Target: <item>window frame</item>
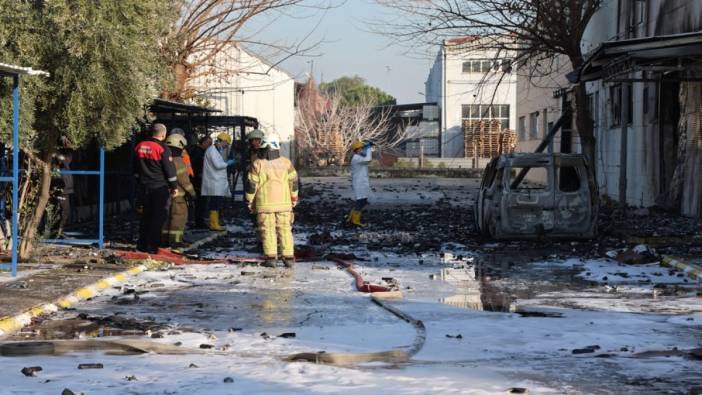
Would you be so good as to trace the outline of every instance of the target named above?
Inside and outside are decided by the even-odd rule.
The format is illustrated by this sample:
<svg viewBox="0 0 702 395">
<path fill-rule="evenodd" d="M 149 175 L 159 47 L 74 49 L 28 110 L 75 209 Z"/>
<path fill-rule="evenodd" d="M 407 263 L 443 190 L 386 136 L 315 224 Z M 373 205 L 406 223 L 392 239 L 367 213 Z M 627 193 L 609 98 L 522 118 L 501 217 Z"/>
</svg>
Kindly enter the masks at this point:
<svg viewBox="0 0 702 395">
<path fill-rule="evenodd" d="M 500 122 L 501 130 L 510 129 L 511 123 L 510 119 L 512 110 L 510 104 L 496 104 L 463 104 L 461 107 L 461 120 L 464 125 L 466 120 L 472 123 L 472 121 L 489 121 L 496 120 Z M 497 113 L 495 117 L 495 109 Z"/>
<path fill-rule="evenodd" d="M 485 74 L 499 69 L 501 63 L 499 59 L 479 58 L 472 58 L 462 61 L 462 74 Z"/>
</svg>

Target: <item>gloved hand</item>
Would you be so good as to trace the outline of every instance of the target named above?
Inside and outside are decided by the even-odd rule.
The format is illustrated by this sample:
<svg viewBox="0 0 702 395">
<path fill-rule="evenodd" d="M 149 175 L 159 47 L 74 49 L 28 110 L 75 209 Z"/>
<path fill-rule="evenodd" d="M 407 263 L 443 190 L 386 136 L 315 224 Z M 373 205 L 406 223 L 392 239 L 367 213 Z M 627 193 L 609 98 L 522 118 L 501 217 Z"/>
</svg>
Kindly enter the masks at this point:
<svg viewBox="0 0 702 395">
<path fill-rule="evenodd" d="M 235 164 L 235 160 L 233 159 L 229 159 L 228 161 L 227 159 L 227 163 L 226 161 L 228 167 L 230 167 L 234 165 Z"/>
<path fill-rule="evenodd" d="M 298 199 L 297 198 L 293 198 L 292 200 L 291 198 L 293 208 L 297 206 L 298 202 Z"/>
</svg>

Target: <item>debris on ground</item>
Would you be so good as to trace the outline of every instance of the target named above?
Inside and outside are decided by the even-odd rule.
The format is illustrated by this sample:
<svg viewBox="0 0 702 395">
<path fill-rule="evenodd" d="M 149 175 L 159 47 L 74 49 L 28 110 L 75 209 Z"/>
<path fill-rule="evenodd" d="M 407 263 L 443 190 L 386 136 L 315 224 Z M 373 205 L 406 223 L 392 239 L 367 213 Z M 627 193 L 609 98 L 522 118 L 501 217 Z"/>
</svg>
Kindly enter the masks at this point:
<svg viewBox="0 0 702 395">
<path fill-rule="evenodd" d="M 36 377 L 36 373 L 43 371 L 42 367 L 38 366 L 35 366 L 31 367 L 26 367 L 21 370 L 21 373 L 28 377 Z"/>
</svg>

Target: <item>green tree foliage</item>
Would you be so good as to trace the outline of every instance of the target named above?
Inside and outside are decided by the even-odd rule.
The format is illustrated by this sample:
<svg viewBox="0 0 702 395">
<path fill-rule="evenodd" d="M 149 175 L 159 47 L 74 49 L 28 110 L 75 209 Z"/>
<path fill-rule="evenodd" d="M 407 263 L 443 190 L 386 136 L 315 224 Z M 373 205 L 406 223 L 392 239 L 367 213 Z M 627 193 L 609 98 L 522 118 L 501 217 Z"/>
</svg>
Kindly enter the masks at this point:
<svg viewBox="0 0 702 395">
<path fill-rule="evenodd" d="M 159 57 L 160 42 L 176 19 L 176 0 L 129 0 L 107 1 L 83 0 L 0 0 L 0 62 L 17 64 L 47 71 L 51 77 L 26 77 L 21 80 L 21 147 L 26 154 L 23 199 L 19 202 L 22 209 L 22 241 L 19 247 L 20 259 L 27 260 L 32 252 L 37 229 L 49 201 L 52 156 L 60 146 L 82 147 L 96 139 L 108 149 L 119 146 L 127 140 L 150 98 L 155 97 L 162 84 L 161 76 L 170 71 Z M 0 136 L 7 143 L 11 130 L 11 80 L 2 77 L 0 85 Z"/>
<path fill-rule="evenodd" d="M 159 40 L 166 35 L 174 15 L 173 0 L 123 0 L 117 1 L 67 0 L 40 1 L 0 0 L 0 61 L 18 64 L 48 71 L 52 76 L 24 78 L 22 86 L 22 147 L 41 154 L 54 150 L 60 136 L 72 147 L 80 147 L 96 137 L 109 148 L 121 145 L 129 135 L 137 117 L 143 114 L 143 107 L 160 87 L 160 76 L 165 70 L 159 57 Z M 0 126 L 6 139 L 10 116 L 9 79 L 2 79 L 0 91 L 2 97 Z"/>
<path fill-rule="evenodd" d="M 365 79 L 358 76 L 348 77 L 344 76 L 328 83 L 321 83 L 319 86 L 320 91 L 326 96 L 330 96 L 341 95 L 344 105 L 352 106 L 367 105 L 392 105 L 396 104 L 396 99 L 379 88 L 367 85 Z"/>
</svg>

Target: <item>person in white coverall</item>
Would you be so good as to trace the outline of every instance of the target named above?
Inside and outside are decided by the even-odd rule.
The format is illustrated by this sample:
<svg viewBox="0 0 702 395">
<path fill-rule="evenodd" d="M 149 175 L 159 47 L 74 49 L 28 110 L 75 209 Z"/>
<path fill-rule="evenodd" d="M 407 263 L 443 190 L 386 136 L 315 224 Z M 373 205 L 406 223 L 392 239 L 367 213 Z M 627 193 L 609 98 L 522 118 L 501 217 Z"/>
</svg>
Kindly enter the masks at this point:
<svg viewBox="0 0 702 395">
<path fill-rule="evenodd" d="M 227 168 L 235 164 L 234 160 L 224 160 L 228 147 L 231 143 L 232 139 L 230 135 L 226 133 L 220 133 L 217 137 L 216 142 L 206 150 L 204 159 L 201 192 L 201 196 L 208 196 L 209 220 L 209 229 L 216 231 L 221 231 L 225 230 L 220 221 L 220 211 L 224 205 L 224 196 L 230 196 L 229 182 L 227 175 Z"/>
<path fill-rule="evenodd" d="M 361 221 L 362 215 L 362 211 L 368 203 L 368 198 L 370 193 L 369 174 L 369 165 L 372 159 L 372 153 L 371 144 L 358 140 L 353 143 L 351 147 L 354 153 L 351 162 L 352 185 L 354 194 L 355 203 L 348 217 L 348 222 L 354 226 L 364 226 Z"/>
</svg>

